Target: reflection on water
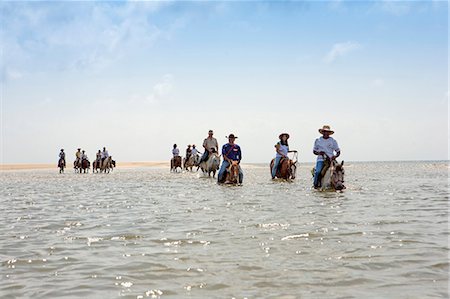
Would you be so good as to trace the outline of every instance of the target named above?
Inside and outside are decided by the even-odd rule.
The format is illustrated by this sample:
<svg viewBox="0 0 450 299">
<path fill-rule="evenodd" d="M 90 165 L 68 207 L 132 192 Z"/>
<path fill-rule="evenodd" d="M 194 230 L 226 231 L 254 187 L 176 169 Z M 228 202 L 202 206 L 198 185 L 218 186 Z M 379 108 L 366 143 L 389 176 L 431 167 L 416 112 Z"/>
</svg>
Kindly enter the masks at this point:
<svg viewBox="0 0 450 299">
<path fill-rule="evenodd" d="M 347 190 L 343 193 L 321 193 L 311 190 L 310 166 L 300 166 L 296 182 L 271 182 L 268 168 L 246 167 L 244 185 L 240 187 L 218 186 L 215 180 L 201 177 L 196 173 L 171 173 L 165 168 L 117 169 L 109 175 L 99 174 L 82 175 L 70 173 L 60 175 L 55 171 L 7 171 L 1 173 L 0 197 L 2 214 L 0 248 L 2 282 L 0 289 L 0 297 L 69 297 L 187 298 L 447 298 L 448 292 L 447 172 L 447 163 L 418 162 L 414 163 L 349 163 L 346 168 Z"/>
</svg>

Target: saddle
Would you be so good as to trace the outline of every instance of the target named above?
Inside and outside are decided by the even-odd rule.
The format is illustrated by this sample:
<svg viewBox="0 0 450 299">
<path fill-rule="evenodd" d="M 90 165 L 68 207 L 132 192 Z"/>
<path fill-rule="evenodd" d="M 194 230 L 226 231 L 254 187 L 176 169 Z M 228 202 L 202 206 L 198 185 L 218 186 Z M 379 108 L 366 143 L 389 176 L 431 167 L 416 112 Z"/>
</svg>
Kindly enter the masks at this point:
<svg viewBox="0 0 450 299">
<path fill-rule="evenodd" d="M 320 179 L 323 178 L 330 167 L 331 165 L 331 161 L 328 157 L 324 162 L 320 175 Z"/>
</svg>

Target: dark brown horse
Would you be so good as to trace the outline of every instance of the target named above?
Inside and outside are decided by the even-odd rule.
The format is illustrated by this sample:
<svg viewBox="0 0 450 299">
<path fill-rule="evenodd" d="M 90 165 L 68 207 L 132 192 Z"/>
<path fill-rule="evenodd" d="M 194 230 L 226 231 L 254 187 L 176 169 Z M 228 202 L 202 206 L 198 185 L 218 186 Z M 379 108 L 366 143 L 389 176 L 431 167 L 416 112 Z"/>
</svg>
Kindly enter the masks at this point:
<svg viewBox="0 0 450 299">
<path fill-rule="evenodd" d="M 63 173 L 63 171 L 64 173 L 65 163 L 64 159 L 60 158 L 58 162 L 59 172 L 59 173 Z"/>
<path fill-rule="evenodd" d="M 180 171 L 182 171 L 182 160 L 181 156 L 176 156 L 171 159 L 171 171 L 176 172 L 177 172 L 177 168 L 180 168 Z"/>
<path fill-rule="evenodd" d="M 89 160 L 83 159 L 81 163 L 80 173 L 88 173 L 88 172 L 90 168 L 90 162 L 88 161 Z"/>
</svg>

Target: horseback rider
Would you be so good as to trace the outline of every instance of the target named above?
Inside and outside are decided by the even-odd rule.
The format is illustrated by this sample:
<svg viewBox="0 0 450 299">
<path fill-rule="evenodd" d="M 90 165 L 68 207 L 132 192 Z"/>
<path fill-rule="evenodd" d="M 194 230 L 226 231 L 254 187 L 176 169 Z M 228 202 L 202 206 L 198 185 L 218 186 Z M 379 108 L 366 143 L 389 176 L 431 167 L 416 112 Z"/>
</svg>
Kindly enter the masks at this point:
<svg viewBox="0 0 450 299">
<path fill-rule="evenodd" d="M 318 156 L 317 158 L 314 176 L 314 188 L 320 188 L 320 175 L 326 159 L 334 160 L 340 156 L 341 152 L 336 140 L 330 136 L 335 132 L 331 130 L 329 125 L 324 125 L 320 130 L 319 128 L 319 133 L 323 135 L 315 140 L 313 149 L 313 153 Z"/>
<path fill-rule="evenodd" d="M 63 160 L 63 164 L 64 166 L 66 165 L 65 154 L 64 149 L 61 149 L 59 155 L 60 160 Z"/>
<path fill-rule="evenodd" d="M 195 143 L 194 145 L 192 145 L 191 155 L 195 156 L 194 157 L 201 154 L 196 148 L 196 147 Z"/>
<path fill-rule="evenodd" d="M 208 137 L 204 139 L 203 146 L 205 150 L 201 158 L 198 163 L 199 166 L 203 161 L 207 161 L 208 158 L 210 153 L 213 153 L 217 151 L 218 149 L 218 144 L 217 139 L 213 137 L 213 130 L 209 130 L 208 135 Z"/>
<path fill-rule="evenodd" d="M 109 154 L 107 150 L 106 151 L 106 147 L 103 147 L 103 151 L 101 152 L 101 156 L 102 166 L 104 162 L 109 156 Z"/>
<path fill-rule="evenodd" d="M 75 165 L 77 165 L 81 164 L 81 158 L 82 154 L 81 152 L 81 148 L 78 148 L 76 154 L 75 154 L 76 156 Z"/>
<path fill-rule="evenodd" d="M 185 159 L 187 162 L 192 152 L 191 147 L 191 145 L 188 145 L 186 151 Z"/>
<path fill-rule="evenodd" d="M 172 152 L 174 158 L 175 157 L 179 156 L 179 149 L 177 148 L 177 144 L 175 144 L 174 143 L 173 148 Z"/>
<path fill-rule="evenodd" d="M 290 136 L 288 133 L 283 133 L 279 135 L 280 142 L 279 140 L 275 146 L 276 152 L 276 156 L 274 162 L 274 164 L 272 170 L 272 179 L 274 179 L 276 175 L 281 160 L 284 158 L 288 159 L 288 153 L 292 151 L 289 151 L 289 149 L 288 140 Z"/>
<path fill-rule="evenodd" d="M 238 138 L 234 134 L 230 134 L 227 138 L 228 138 L 229 142 L 222 147 L 222 154 L 224 159 L 218 174 L 218 182 L 221 183 L 225 180 L 225 173 L 227 169 L 232 163 L 233 161 L 237 161 L 240 164 L 242 157 L 240 146 L 234 143 L 235 139 Z M 243 173 L 239 164 L 239 185 L 242 184 L 243 178 Z"/>
<path fill-rule="evenodd" d="M 89 160 L 86 154 L 85 155 L 85 150 L 82 150 L 81 161 L 82 162 L 85 160 L 89 161 L 87 160 Z"/>
<path fill-rule="evenodd" d="M 102 159 L 102 155 L 101 150 L 97 150 L 99 151 L 96 153 L 96 161 L 97 165 L 100 165 L 101 159 Z"/>
</svg>

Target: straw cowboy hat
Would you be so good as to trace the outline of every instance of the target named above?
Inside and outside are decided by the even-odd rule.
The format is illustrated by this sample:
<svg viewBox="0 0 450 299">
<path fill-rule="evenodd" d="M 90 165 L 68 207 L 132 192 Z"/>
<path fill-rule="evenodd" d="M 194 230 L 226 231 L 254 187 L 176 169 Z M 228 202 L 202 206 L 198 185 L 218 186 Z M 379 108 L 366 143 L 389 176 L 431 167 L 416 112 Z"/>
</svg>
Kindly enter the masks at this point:
<svg viewBox="0 0 450 299">
<path fill-rule="evenodd" d="M 230 135 L 225 137 L 229 139 L 230 138 L 236 138 L 234 139 L 239 138 L 233 134 L 228 134 Z"/>
<path fill-rule="evenodd" d="M 329 132 L 329 135 L 335 134 L 334 133 L 333 129 L 332 131 L 329 125 L 325 125 L 320 129 L 318 130 L 320 134 L 323 134 L 323 132 Z"/>
<path fill-rule="evenodd" d="M 287 136 L 287 139 L 289 139 L 290 135 L 287 133 L 282 133 L 279 135 L 279 139 L 281 139 L 283 135 Z"/>
</svg>

